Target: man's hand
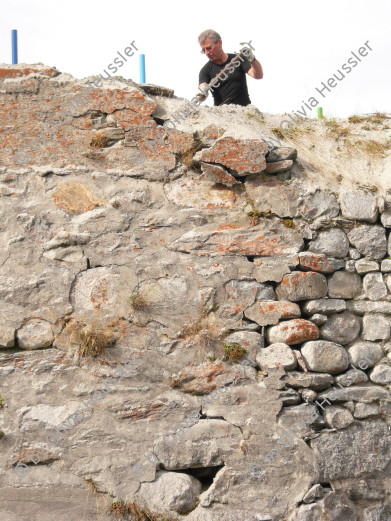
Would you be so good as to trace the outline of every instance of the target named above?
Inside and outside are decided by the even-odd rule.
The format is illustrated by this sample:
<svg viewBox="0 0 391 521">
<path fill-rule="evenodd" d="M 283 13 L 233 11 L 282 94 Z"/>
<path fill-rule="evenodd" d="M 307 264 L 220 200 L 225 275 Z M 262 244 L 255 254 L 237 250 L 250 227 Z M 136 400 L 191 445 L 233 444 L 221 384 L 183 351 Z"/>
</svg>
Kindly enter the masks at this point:
<svg viewBox="0 0 391 521">
<path fill-rule="evenodd" d="M 249 62 L 251 62 L 255 60 L 255 56 L 251 48 L 247 46 L 247 42 L 240 42 L 240 45 L 244 45 L 245 46 L 241 48 L 239 52 L 240 52 L 247 58 Z"/>
<path fill-rule="evenodd" d="M 208 89 L 207 91 L 206 89 L 205 93 L 201 92 L 198 92 L 195 97 L 198 99 L 202 102 L 206 100 L 209 93 Z M 208 87 L 209 86 L 205 83 L 203 83 L 199 85 L 199 90 L 200 88 L 207 89 Z"/>
</svg>

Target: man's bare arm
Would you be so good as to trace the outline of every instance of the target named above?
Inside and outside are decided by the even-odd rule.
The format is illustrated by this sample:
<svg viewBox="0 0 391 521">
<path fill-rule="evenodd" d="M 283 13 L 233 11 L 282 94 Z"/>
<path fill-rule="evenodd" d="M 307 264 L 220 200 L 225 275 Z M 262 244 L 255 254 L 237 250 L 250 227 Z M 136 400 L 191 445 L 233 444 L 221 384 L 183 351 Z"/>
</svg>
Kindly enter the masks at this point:
<svg viewBox="0 0 391 521">
<path fill-rule="evenodd" d="M 254 59 L 251 63 L 251 67 L 247 73 L 250 76 L 255 79 L 262 79 L 263 77 L 263 72 L 262 67 L 260 63 L 257 59 Z"/>
</svg>

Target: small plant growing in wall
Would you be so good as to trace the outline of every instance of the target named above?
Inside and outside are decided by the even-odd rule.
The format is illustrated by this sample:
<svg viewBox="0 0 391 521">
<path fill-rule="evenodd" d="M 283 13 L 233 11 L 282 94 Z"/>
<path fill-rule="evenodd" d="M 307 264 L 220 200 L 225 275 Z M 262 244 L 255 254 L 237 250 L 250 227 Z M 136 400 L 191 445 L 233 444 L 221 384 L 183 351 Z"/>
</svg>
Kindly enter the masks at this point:
<svg viewBox="0 0 391 521">
<path fill-rule="evenodd" d="M 223 345 L 226 355 L 223 361 L 237 362 L 243 358 L 247 352 L 247 350 L 242 347 L 240 343 L 233 342 L 233 343 L 224 342 Z"/>
<path fill-rule="evenodd" d="M 107 327 L 100 326 L 96 324 L 92 323 L 85 326 L 79 323 L 75 323 L 71 325 L 71 336 L 73 340 L 78 346 L 78 352 L 81 357 L 90 356 L 95 357 L 101 354 L 107 348 L 113 345 L 116 340 L 115 334 Z"/>
<path fill-rule="evenodd" d="M 146 310 L 149 306 L 149 304 L 147 300 L 145 295 L 144 295 L 139 292 L 136 292 L 131 294 L 129 298 L 131 305 L 132 309 L 138 311 Z"/>
</svg>

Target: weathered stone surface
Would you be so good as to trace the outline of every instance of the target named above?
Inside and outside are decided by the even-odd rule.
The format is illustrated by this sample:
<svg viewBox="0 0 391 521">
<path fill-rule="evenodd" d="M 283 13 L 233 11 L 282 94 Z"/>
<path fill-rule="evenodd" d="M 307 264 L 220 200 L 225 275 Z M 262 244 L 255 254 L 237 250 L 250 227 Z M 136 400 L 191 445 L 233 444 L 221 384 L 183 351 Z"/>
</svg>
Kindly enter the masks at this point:
<svg viewBox="0 0 391 521">
<path fill-rule="evenodd" d="M 247 331 L 237 331 L 232 333 L 224 338 L 224 343 L 238 343 L 250 354 L 252 359 L 255 359 L 256 355 L 260 349 L 264 347 L 264 337 L 257 332 Z M 256 366 L 255 361 L 253 363 L 249 360 L 250 365 L 254 367 Z"/>
<path fill-rule="evenodd" d="M 287 256 L 281 255 L 261 258 L 263 257 L 258 257 L 254 259 L 254 270 L 253 272 L 256 279 L 260 282 L 269 282 L 267 281 L 281 282 L 284 275 L 290 273 L 290 269 L 296 267 L 299 263 L 299 259 L 298 255 Z"/>
<path fill-rule="evenodd" d="M 386 273 L 390 273 L 391 271 L 391 259 L 383 259 L 381 263 L 381 271 Z"/>
<path fill-rule="evenodd" d="M 340 194 L 341 211 L 343 216 L 349 219 L 362 221 L 366 221 L 373 223 L 377 221 L 378 211 L 376 197 L 371 193 L 358 190 L 350 190 Z"/>
<path fill-rule="evenodd" d="M 274 324 L 278 324 L 279 320 L 282 319 L 298 318 L 301 314 L 300 307 L 296 304 L 290 302 L 276 301 L 267 301 L 259 302 L 259 301 L 244 311 L 244 315 L 251 320 L 252 320 L 263 326 Z"/>
<path fill-rule="evenodd" d="M 356 403 L 355 405 L 354 412 L 354 418 L 359 419 L 365 419 L 370 417 L 377 416 L 380 414 L 380 409 L 378 405 L 378 404 L 373 403 L 369 404 L 360 403 Z"/>
<path fill-rule="evenodd" d="M 356 271 L 355 265 L 355 261 L 351 260 L 347 260 L 345 266 L 345 271 L 349 273 L 355 273 Z"/>
<path fill-rule="evenodd" d="M 204 145 L 208 146 L 212 146 L 216 140 L 222 136 L 225 132 L 225 130 L 221 127 L 219 127 L 214 124 L 210 124 L 201 131 L 196 133 Z"/>
<path fill-rule="evenodd" d="M 334 194 L 322 190 L 318 190 L 313 193 L 305 197 L 301 203 L 299 209 L 302 215 L 306 219 L 315 219 L 321 217 L 330 219 L 338 216 L 340 207 Z"/>
<path fill-rule="evenodd" d="M 300 506 L 293 521 L 320 521 L 328 518 L 333 521 L 358 521 L 354 506 L 352 502 L 343 497 L 339 497 L 334 492 L 330 492 L 322 501 L 312 504 Z"/>
<path fill-rule="evenodd" d="M 361 369 L 365 369 L 372 366 L 384 357 L 384 353 L 382 348 L 380 344 L 375 343 L 371 342 L 358 342 L 349 347 L 348 352 L 350 362 L 355 366 Z M 360 367 L 359 363 L 366 367 Z"/>
<path fill-rule="evenodd" d="M 327 292 L 327 283 L 326 279 L 322 274 L 310 272 L 298 272 L 298 271 L 284 276 L 280 284 L 277 289 L 277 295 L 280 300 L 289 300 L 294 302 L 303 300 L 323 298 Z"/>
<path fill-rule="evenodd" d="M 173 472 L 157 472 L 155 479 L 149 483 L 142 483 L 137 495 L 137 502 L 141 507 L 145 507 L 152 511 L 160 512 L 162 514 L 174 514 L 179 511 L 184 512 L 189 512 L 195 507 L 202 487 L 201 482 L 192 476 L 186 474 Z"/>
<path fill-rule="evenodd" d="M 297 157 L 297 150 L 293 148 L 289 147 L 275 147 L 266 154 L 266 159 L 267 163 L 273 163 L 288 160 L 294 161 Z"/>
<path fill-rule="evenodd" d="M 386 275 L 385 277 L 385 281 L 389 292 L 391 293 L 391 275 Z"/>
<path fill-rule="evenodd" d="M 351 299 L 361 294 L 362 287 L 361 280 L 360 276 L 355 273 L 335 272 L 328 280 L 328 294 L 330 298 L 336 298 Z"/>
<path fill-rule="evenodd" d="M 374 313 L 391 314 L 391 302 L 387 302 L 385 301 L 381 302 L 361 301 L 347 301 L 347 309 L 357 314 L 363 315 L 366 313 Z"/>
<path fill-rule="evenodd" d="M 364 276 L 363 283 L 363 287 L 365 294 L 366 298 L 374 301 L 383 299 L 387 294 L 387 289 L 385 284 L 381 273 L 369 273 Z"/>
<path fill-rule="evenodd" d="M 318 327 L 326 323 L 328 318 L 327 317 L 327 316 L 322 314 L 316 313 L 318 314 L 311 315 L 309 318 L 309 320 L 318 326 Z"/>
<path fill-rule="evenodd" d="M 332 273 L 340 269 L 345 267 L 345 261 L 341 259 L 329 258 L 322 254 L 317 254 L 309 252 L 301 252 L 299 255 L 301 268 L 306 271 L 309 270 L 327 274 Z"/>
<path fill-rule="evenodd" d="M 341 313 L 331 315 L 326 322 L 320 329 L 320 334 L 321 338 L 344 345 L 353 341 L 358 337 L 361 328 L 360 319 L 348 311 L 345 311 Z"/>
<path fill-rule="evenodd" d="M 349 248 L 349 255 L 350 259 L 355 260 L 361 259 L 360 258 L 361 256 L 359 252 L 354 248 Z"/>
<path fill-rule="evenodd" d="M 297 364 L 296 359 L 293 353 L 291 348 L 285 343 L 274 343 L 269 346 L 259 351 L 257 355 L 256 360 L 258 365 L 261 369 L 265 369 L 277 367 L 282 367 L 287 370 L 295 368 Z"/>
<path fill-rule="evenodd" d="M 220 184 L 231 187 L 238 182 L 224 167 L 217 165 L 213 165 L 206 163 L 201 163 L 201 167 L 203 174 L 201 177 L 214 184 Z"/>
<path fill-rule="evenodd" d="M 319 328 L 311 322 L 303 319 L 291 319 L 293 320 L 284 321 L 275 326 L 270 327 L 267 331 L 267 339 L 271 344 L 283 342 L 292 345 L 319 338 Z"/>
<path fill-rule="evenodd" d="M 346 235 L 342 230 L 336 228 L 331 230 L 327 231 L 320 232 L 317 239 L 310 242 L 309 247 L 309 251 L 320 254 L 324 254 L 331 257 L 339 258 L 343 258 L 347 256 L 349 249 L 349 241 Z"/>
<path fill-rule="evenodd" d="M 378 262 L 369 260 L 364 258 L 359 260 L 355 262 L 355 268 L 358 274 L 364 274 L 376 271 L 380 270 L 379 269 L 379 264 Z"/>
<path fill-rule="evenodd" d="M 324 315 L 328 315 L 346 310 L 346 301 L 339 299 L 331 299 L 322 299 L 312 300 L 304 303 L 302 307 L 304 313 L 310 315 L 316 313 L 320 313 Z"/>
<path fill-rule="evenodd" d="M 300 403 L 301 403 L 301 399 L 300 394 L 292 389 L 288 389 L 290 390 L 281 390 L 279 393 L 279 398 L 282 402 L 284 407 L 287 406 L 296 405 Z"/>
<path fill-rule="evenodd" d="M 379 313 L 371 313 L 364 315 L 363 322 L 363 335 L 364 339 L 370 341 L 383 340 L 387 340 L 390 336 L 390 320 L 385 316 Z"/>
<path fill-rule="evenodd" d="M 382 259 L 385 255 L 387 251 L 387 244 L 385 230 L 381 225 L 361 225 L 351 230 L 348 234 L 348 238 L 351 244 L 362 254 L 371 259 L 375 260 Z"/>
<path fill-rule="evenodd" d="M 32 319 L 21 327 L 17 332 L 16 336 L 19 347 L 23 349 L 34 349 L 45 348 L 51 345 L 54 339 L 54 335 L 52 326 L 49 322 L 42 320 Z"/>
<path fill-rule="evenodd" d="M 337 374 L 348 368 L 349 361 L 346 350 L 340 345 L 332 342 L 322 341 L 311 341 L 305 343 L 302 347 L 301 352 L 305 360 L 307 365 L 311 371 L 320 372 L 324 372 L 332 374 Z"/>
<path fill-rule="evenodd" d="M 389 365 L 383 364 L 379 364 L 373 368 L 369 375 L 370 380 L 375 383 L 377 384 L 384 385 L 391 383 L 391 368 Z"/>
<path fill-rule="evenodd" d="M 322 434 L 318 437 L 310 442 L 311 448 L 316 451 L 319 456 L 321 472 L 322 476 L 321 481 L 327 481 L 352 477 L 357 477 L 370 473 L 384 471 L 388 463 L 388 455 L 391 449 L 391 437 L 386 423 L 378 420 L 358 425 L 353 425 L 347 430 Z M 352 435 L 355 440 L 354 444 L 351 443 Z M 365 450 L 357 450 L 357 447 L 365 448 Z"/>
<path fill-rule="evenodd" d="M 366 373 L 356 368 L 357 369 L 351 369 L 345 372 L 344 374 L 334 377 L 335 384 L 337 385 L 339 384 L 343 386 L 348 386 L 352 384 L 358 384 L 367 382 L 368 380 Z"/>
<path fill-rule="evenodd" d="M 384 227 L 390 228 L 391 226 L 391 195 L 387 194 L 384 201 L 384 207 L 383 211 L 381 215 L 381 221 Z"/>
<path fill-rule="evenodd" d="M 245 176 L 251 173 L 258 173 L 266 170 L 266 163 L 265 156 L 267 152 L 267 148 L 258 140 L 237 140 L 231 137 L 224 137 L 217 140 L 211 149 L 203 150 L 201 160 L 205 162 L 220 164 L 228 168 L 238 176 Z M 249 156 L 256 150 L 257 152 L 257 160 L 251 161 Z"/>
<path fill-rule="evenodd" d="M 311 373 L 291 372 L 282 378 L 284 382 L 288 387 L 292 387 L 296 389 L 304 388 L 308 388 L 312 389 L 316 391 L 323 390 L 329 388 L 333 383 L 333 377 L 329 374 Z"/>
<path fill-rule="evenodd" d="M 285 161 L 280 161 L 271 163 L 267 162 L 265 172 L 267 174 L 273 174 L 287 171 L 291 168 L 293 164 L 293 160 L 283 160 Z"/>
<path fill-rule="evenodd" d="M 54 201 L 57 206 L 66 212 L 80 214 L 91 210 L 98 206 L 103 205 L 106 203 L 90 191 L 88 187 L 80 183 L 73 182 L 63 184 L 58 187 L 53 196 Z"/>
<path fill-rule="evenodd" d="M 366 509 L 365 510 L 363 521 L 381 521 L 391 519 L 391 507 L 388 505 L 384 505 L 386 506 L 370 507 Z"/>
<path fill-rule="evenodd" d="M 254 175 L 247 178 L 245 183 L 246 191 L 253 202 L 256 209 L 260 212 L 271 212 L 282 218 L 287 217 L 295 217 L 297 214 L 297 208 L 298 204 L 297 197 L 297 186 L 293 185 L 282 183 L 280 179 L 272 177 L 264 178 L 258 175 Z M 280 163 L 272 163 L 267 166 L 267 171 L 274 168 Z"/>
<path fill-rule="evenodd" d="M 311 503 L 315 501 L 315 499 L 318 499 L 324 496 L 324 490 L 322 486 L 318 484 L 312 487 L 303 498 L 303 502 L 307 504 Z"/>
<path fill-rule="evenodd" d="M 16 78 L 26 76 L 33 74 L 37 74 L 49 77 L 54 77 L 59 75 L 61 73 L 54 67 L 50 67 L 46 66 L 41 63 L 27 65 L 23 63 L 18 63 L 20 64 L 6 65 L 2 64 L 0 71 L 0 79 L 12 78 Z"/>
<path fill-rule="evenodd" d="M 351 386 L 353 387 L 342 388 L 337 388 L 327 391 L 325 391 L 319 394 L 319 398 L 326 398 L 333 402 L 347 402 L 349 401 L 365 403 L 371 403 L 380 400 L 391 401 L 391 394 L 386 390 L 376 386 Z"/>
<path fill-rule="evenodd" d="M 327 423 L 330 428 L 337 429 L 342 429 L 350 425 L 355 421 L 351 413 L 346 409 L 342 407 L 338 406 L 327 406 L 324 416 Z"/>
<path fill-rule="evenodd" d="M 176 251 L 191 252 L 197 255 L 207 255 L 211 256 L 224 255 L 242 255 L 267 256 L 277 254 L 295 254 L 301 250 L 303 243 L 301 236 L 295 231 L 284 227 L 280 222 L 265 218 L 259 225 L 251 227 L 234 224 L 214 225 L 208 225 L 186 233 L 172 243 L 171 248 Z"/>
</svg>

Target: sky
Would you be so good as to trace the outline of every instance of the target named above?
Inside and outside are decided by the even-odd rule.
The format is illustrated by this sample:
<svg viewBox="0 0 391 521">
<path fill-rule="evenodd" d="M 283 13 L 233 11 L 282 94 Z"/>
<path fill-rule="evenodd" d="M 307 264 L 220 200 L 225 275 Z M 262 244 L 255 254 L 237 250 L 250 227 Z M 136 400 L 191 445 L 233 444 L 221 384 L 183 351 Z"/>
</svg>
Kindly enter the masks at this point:
<svg viewBox="0 0 391 521">
<path fill-rule="evenodd" d="M 353 114 L 380 112 L 391 112 L 391 39 L 389 25 L 391 18 L 391 2 L 387 0 L 334 0 L 325 1 L 307 0 L 276 0 L 270 3 L 259 0 L 185 3 L 175 0 L 139 2 L 119 0 L 0 0 L 0 63 L 11 63 L 11 29 L 18 29 L 19 63 L 44 63 L 79 78 L 101 73 L 133 41 L 138 50 L 117 73 L 139 83 L 139 53 L 145 54 L 147 82 L 175 89 L 175 95 L 190 99 L 197 93 L 199 71 L 208 59 L 201 53 L 197 38 L 202 31 L 211 28 L 217 31 L 222 37 L 224 51 L 230 53 L 239 51 L 241 42 L 251 40 L 255 55 L 264 69 L 264 79 L 258 80 L 246 76 L 251 101 L 260 111 L 270 113 L 290 113 L 300 108 L 314 96 L 326 117 L 346 117 Z M 320 94 L 315 88 L 322 89 L 322 82 L 327 82 L 341 67 L 366 41 L 372 50 L 333 88 Z M 205 103 L 213 106 L 211 94 Z"/>
</svg>

